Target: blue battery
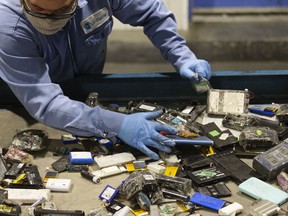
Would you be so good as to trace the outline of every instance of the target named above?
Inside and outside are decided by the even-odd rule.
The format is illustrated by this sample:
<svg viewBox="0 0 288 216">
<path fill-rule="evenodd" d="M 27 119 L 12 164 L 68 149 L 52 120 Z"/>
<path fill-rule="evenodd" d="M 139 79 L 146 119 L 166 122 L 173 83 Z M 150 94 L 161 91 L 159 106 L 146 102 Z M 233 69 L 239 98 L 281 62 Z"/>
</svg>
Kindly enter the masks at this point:
<svg viewBox="0 0 288 216">
<path fill-rule="evenodd" d="M 206 207 L 212 210 L 218 211 L 220 209 L 225 205 L 226 201 L 216 198 L 213 197 L 208 195 L 197 192 L 195 192 L 190 198 L 189 202 L 190 202 L 197 205 Z"/>
</svg>

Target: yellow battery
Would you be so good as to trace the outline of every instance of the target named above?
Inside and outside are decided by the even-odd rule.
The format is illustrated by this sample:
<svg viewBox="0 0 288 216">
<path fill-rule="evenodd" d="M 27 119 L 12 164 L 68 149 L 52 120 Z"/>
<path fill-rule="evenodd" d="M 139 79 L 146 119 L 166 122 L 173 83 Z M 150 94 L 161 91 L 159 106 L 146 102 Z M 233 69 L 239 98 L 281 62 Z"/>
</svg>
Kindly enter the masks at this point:
<svg viewBox="0 0 288 216">
<path fill-rule="evenodd" d="M 138 171 L 141 170 L 147 170 L 147 168 L 135 168 L 133 163 L 128 163 L 125 165 L 128 172 Z"/>
<path fill-rule="evenodd" d="M 164 174 L 164 175 L 169 176 L 174 176 L 172 177 L 176 176 L 177 172 L 179 167 L 177 166 L 167 166 L 165 171 Z"/>
<path fill-rule="evenodd" d="M 131 212 L 135 215 L 138 216 L 142 216 L 150 214 L 147 212 L 149 211 L 141 210 L 143 209 L 132 210 L 131 208 Z"/>
<path fill-rule="evenodd" d="M 26 174 L 24 173 L 22 174 L 20 174 L 13 182 L 13 184 L 21 184 L 26 177 Z"/>
<path fill-rule="evenodd" d="M 215 154 L 215 151 L 213 147 L 211 146 L 207 147 L 209 148 L 202 148 L 203 155 L 204 153 L 207 157 L 208 156 Z"/>
</svg>

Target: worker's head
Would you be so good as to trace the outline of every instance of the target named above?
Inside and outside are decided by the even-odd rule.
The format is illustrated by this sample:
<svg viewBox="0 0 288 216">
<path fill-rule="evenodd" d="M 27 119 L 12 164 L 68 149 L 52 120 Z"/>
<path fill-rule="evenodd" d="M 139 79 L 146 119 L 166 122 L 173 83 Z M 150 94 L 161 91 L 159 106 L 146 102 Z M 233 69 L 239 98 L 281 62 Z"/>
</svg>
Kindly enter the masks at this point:
<svg viewBox="0 0 288 216">
<path fill-rule="evenodd" d="M 37 30 L 43 34 L 48 35 L 55 34 L 65 26 L 69 20 L 74 14 L 76 10 L 77 6 L 77 0 L 20 0 L 22 4 L 23 11 L 25 15 L 30 22 Z"/>
</svg>

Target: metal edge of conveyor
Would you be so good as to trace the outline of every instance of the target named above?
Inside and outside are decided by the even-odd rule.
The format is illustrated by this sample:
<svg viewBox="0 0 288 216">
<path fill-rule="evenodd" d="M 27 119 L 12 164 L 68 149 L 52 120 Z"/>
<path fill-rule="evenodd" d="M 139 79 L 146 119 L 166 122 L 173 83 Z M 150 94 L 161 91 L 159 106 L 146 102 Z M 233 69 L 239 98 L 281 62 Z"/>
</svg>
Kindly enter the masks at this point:
<svg viewBox="0 0 288 216">
<path fill-rule="evenodd" d="M 140 74 L 113 74 L 89 75 L 80 77 L 60 83 L 60 85 L 65 95 L 72 99 L 80 101 L 85 101 L 89 93 L 94 91 L 98 93 L 99 97 L 102 102 L 125 103 L 132 100 L 133 101 L 141 100 L 157 102 L 196 101 L 202 104 L 206 104 L 206 93 L 200 95 L 195 92 L 189 80 L 185 79 L 174 73 L 142 73 Z M 253 97 L 250 102 L 253 103 L 288 103 L 288 70 L 263 70 L 259 71 L 220 71 L 212 72 L 212 76 L 210 80 L 211 86 L 215 89 L 219 89 L 242 90 L 247 89 L 252 93 Z M 21 105 L 5 83 L 1 80 L 0 85 L 1 98 L 0 101 L 0 106 L 11 105 Z"/>
</svg>

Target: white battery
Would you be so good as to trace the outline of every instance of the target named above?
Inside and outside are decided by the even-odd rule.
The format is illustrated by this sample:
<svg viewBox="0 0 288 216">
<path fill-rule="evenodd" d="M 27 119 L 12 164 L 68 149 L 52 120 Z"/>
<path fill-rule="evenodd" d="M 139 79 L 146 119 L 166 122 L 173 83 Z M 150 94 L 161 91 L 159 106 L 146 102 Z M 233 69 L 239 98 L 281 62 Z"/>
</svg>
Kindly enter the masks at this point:
<svg viewBox="0 0 288 216">
<path fill-rule="evenodd" d="M 218 210 L 218 214 L 222 216 L 230 216 L 235 215 L 241 212 L 242 212 L 243 208 L 244 207 L 240 204 L 236 202 L 233 203 Z"/>
</svg>

